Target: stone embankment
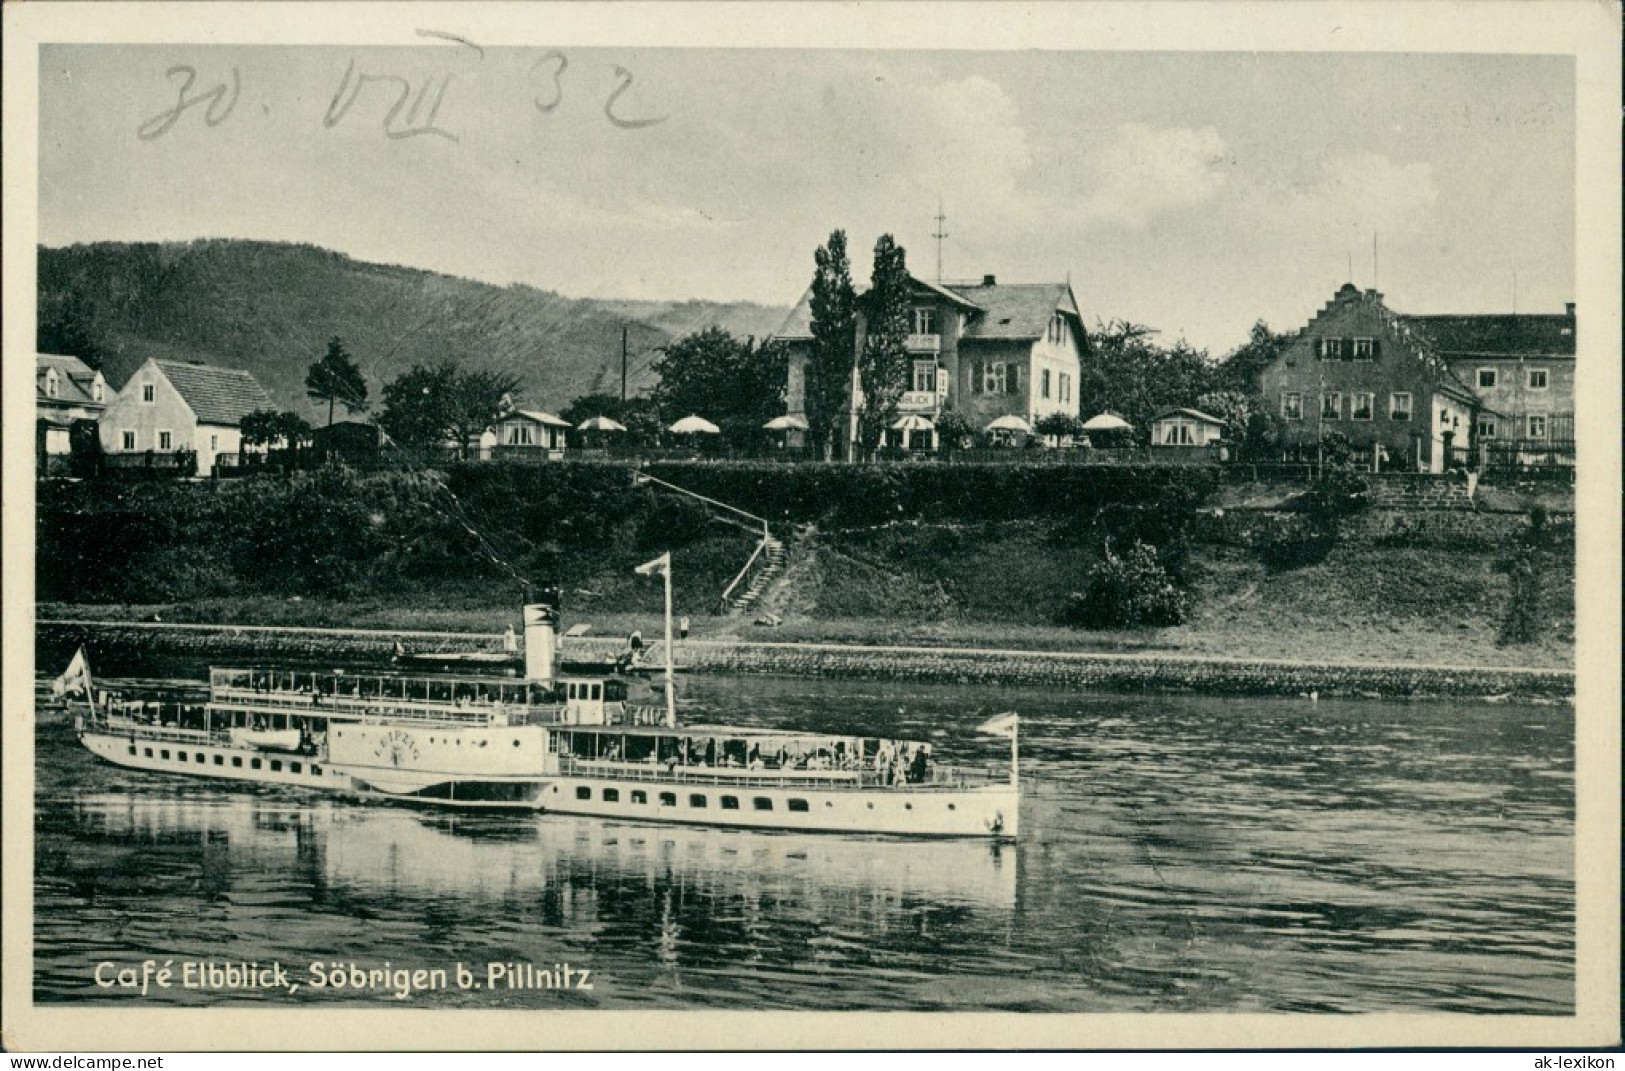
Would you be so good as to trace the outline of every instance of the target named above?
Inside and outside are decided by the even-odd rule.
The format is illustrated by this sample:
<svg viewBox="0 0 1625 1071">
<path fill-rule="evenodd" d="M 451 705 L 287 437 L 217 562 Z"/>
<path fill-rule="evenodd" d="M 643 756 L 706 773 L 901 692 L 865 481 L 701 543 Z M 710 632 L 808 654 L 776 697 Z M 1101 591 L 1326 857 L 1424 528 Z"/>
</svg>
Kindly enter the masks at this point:
<svg viewBox="0 0 1625 1071">
<path fill-rule="evenodd" d="M 1294 696 L 1308 694 L 1378 698 L 1436 697 L 1562 701 L 1572 698 L 1575 676 L 1568 670 L 1367 663 L 1317 663 L 1264 659 L 1231 659 L 1169 654 L 1114 654 L 919 647 L 877 647 L 828 644 L 693 640 L 683 644 L 676 661 L 693 672 L 917 681 L 954 684 L 1047 687 L 1102 691 Z M 116 651 L 121 656 L 243 661 L 264 660 L 386 660 L 399 642 L 412 651 L 500 651 L 502 637 L 482 634 L 137 623 L 41 621 L 36 630 L 37 650 L 61 652 L 83 644 L 91 653 Z M 616 638 L 566 638 L 564 652 L 587 657 L 620 652 L 623 642 Z M 657 647 L 651 654 L 656 663 L 663 657 Z"/>
</svg>

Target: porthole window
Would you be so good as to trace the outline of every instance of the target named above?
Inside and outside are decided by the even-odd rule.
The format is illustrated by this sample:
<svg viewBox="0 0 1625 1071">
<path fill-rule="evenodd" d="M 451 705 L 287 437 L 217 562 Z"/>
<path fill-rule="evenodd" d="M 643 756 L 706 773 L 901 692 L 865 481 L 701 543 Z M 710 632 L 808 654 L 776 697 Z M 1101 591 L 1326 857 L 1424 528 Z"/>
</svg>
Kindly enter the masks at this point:
<svg viewBox="0 0 1625 1071">
<path fill-rule="evenodd" d="M 619 790 L 615 788 L 605 788 L 602 792 L 602 799 L 606 802 L 619 802 L 620 796 Z"/>
<path fill-rule="evenodd" d="M 219 766 L 224 765 L 224 756 L 218 754 L 213 757 L 214 765 Z"/>
<path fill-rule="evenodd" d="M 693 808 L 706 808 L 708 805 L 707 797 L 703 794 L 694 793 L 689 795 L 688 800 L 689 806 Z"/>
<path fill-rule="evenodd" d="M 131 755 L 135 755 L 137 752 L 135 745 L 131 744 L 128 747 L 128 753 Z"/>
<path fill-rule="evenodd" d="M 578 786 L 575 791 L 576 798 L 579 800 L 591 800 L 591 790 L 589 786 Z"/>
<path fill-rule="evenodd" d="M 280 772 L 284 766 L 280 760 L 271 760 L 270 769 L 274 772 Z"/>
<path fill-rule="evenodd" d="M 199 764 L 205 764 L 207 760 L 203 753 L 199 752 L 194 754 L 194 760 Z"/>
<path fill-rule="evenodd" d="M 153 757 L 153 750 L 150 748 L 144 748 L 144 757 L 151 758 Z"/>
<path fill-rule="evenodd" d="M 763 797 L 755 797 L 753 800 L 753 808 L 758 811 L 773 811 L 773 802 L 771 798 Z"/>
<path fill-rule="evenodd" d="M 631 793 L 631 803 L 636 804 L 647 804 L 647 792 L 640 790 L 633 790 Z"/>
<path fill-rule="evenodd" d="M 300 774 L 302 771 L 302 764 L 297 762 L 290 763 L 290 772 L 294 774 Z"/>
<path fill-rule="evenodd" d="M 677 802 L 676 793 L 666 792 L 659 793 L 659 805 L 666 806 L 675 807 Z"/>
<path fill-rule="evenodd" d="M 793 798 L 788 800 L 788 810 L 792 812 L 807 812 L 809 809 L 809 804 L 805 799 Z"/>
<path fill-rule="evenodd" d="M 232 767 L 241 768 L 243 764 L 241 756 L 232 756 Z"/>
<path fill-rule="evenodd" d="M 168 760 L 170 757 L 170 752 L 166 749 L 160 751 L 160 757 L 165 760 Z"/>
<path fill-rule="evenodd" d="M 720 798 L 720 805 L 723 810 L 739 810 L 739 800 L 737 796 L 725 795 Z"/>
<path fill-rule="evenodd" d="M 953 803 L 949 803 L 946 808 L 951 811 L 956 810 L 956 805 Z"/>
<path fill-rule="evenodd" d="M 252 769 L 258 770 L 262 768 L 262 761 L 258 757 L 250 760 L 250 765 Z"/>
</svg>

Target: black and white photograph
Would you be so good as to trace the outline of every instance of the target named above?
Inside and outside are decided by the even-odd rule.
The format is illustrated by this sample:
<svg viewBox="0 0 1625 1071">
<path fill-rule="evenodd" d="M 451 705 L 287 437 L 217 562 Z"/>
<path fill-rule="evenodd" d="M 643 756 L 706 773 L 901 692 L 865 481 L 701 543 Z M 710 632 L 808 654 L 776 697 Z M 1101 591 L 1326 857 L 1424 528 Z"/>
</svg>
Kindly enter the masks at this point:
<svg viewBox="0 0 1625 1071">
<path fill-rule="evenodd" d="M 469 1048 L 459 1014 L 513 1012 L 481 1048 L 1089 1048 L 1618 1044 L 1619 60 L 1617 11 L 1590 5 L 1092 5 L 45 5 L 6 8 L 5 1037 L 18 1049 Z"/>
</svg>

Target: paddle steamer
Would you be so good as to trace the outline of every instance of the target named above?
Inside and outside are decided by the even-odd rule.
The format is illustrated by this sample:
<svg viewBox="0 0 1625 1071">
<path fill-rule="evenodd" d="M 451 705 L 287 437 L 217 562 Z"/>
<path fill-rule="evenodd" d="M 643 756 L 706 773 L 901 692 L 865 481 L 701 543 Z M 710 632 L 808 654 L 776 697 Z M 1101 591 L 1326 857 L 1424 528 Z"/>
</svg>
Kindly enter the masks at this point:
<svg viewBox="0 0 1625 1071">
<path fill-rule="evenodd" d="M 933 836 L 1016 837 L 1020 818 L 1016 715 L 1003 715 L 981 727 L 1012 741 L 1008 770 L 972 770 L 937 765 L 929 743 L 881 737 L 821 734 L 739 726 L 677 724 L 671 635 L 669 556 L 644 568 L 664 573 L 668 596 L 663 680 L 638 660 L 635 647 L 614 662 L 574 663 L 558 658 L 556 591 L 524 609 L 524 657 L 399 659 L 387 672 L 245 667 L 211 669 L 206 694 L 120 694 L 97 686 L 81 651 L 56 686 L 69 699 L 79 740 L 94 754 L 118 766 L 446 806 L 514 808 L 627 820 L 749 828 Z"/>
</svg>

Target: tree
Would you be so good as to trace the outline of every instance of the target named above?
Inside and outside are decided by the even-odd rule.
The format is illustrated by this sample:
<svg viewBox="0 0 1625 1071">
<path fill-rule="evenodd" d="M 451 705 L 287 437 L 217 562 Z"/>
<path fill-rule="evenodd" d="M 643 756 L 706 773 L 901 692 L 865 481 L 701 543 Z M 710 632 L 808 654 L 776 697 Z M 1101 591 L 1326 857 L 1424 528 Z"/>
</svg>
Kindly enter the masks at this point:
<svg viewBox="0 0 1625 1071">
<path fill-rule="evenodd" d="M 860 417 L 861 437 L 866 448 L 872 448 L 895 419 L 899 402 L 908 385 L 909 363 L 906 345 L 909 327 L 910 282 L 906 265 L 906 252 L 888 233 L 876 241 L 870 289 L 862 299 L 866 333 L 858 368 L 863 401 Z"/>
<path fill-rule="evenodd" d="M 325 355 L 309 367 L 305 383 L 308 396 L 319 401 L 326 401 L 329 407 L 328 425 L 333 424 L 335 404 L 343 404 L 350 413 L 364 411 L 367 406 L 368 389 L 362 373 L 340 338 L 334 337 L 329 342 Z"/>
<path fill-rule="evenodd" d="M 840 434 L 835 423 L 850 400 L 851 376 L 855 358 L 856 296 L 851 277 L 844 230 L 832 231 L 826 244 L 815 251 L 815 272 L 810 296 L 812 345 L 805 371 L 804 402 L 812 445 L 822 454 L 826 454 L 829 442 Z"/>
<path fill-rule="evenodd" d="M 445 360 L 431 368 L 417 365 L 383 388 L 384 412 L 379 423 L 396 442 L 415 449 L 433 448 L 451 439 L 460 457 L 466 455 L 467 442 L 479 435 L 502 414 L 508 397 L 518 389 L 517 378 L 507 373 L 491 371 L 462 372 L 455 361 Z"/>
<path fill-rule="evenodd" d="M 1055 445 L 1059 445 L 1059 439 L 1082 434 L 1082 422 L 1069 413 L 1051 413 L 1037 421 L 1034 427 L 1035 433 L 1055 440 Z"/>
<path fill-rule="evenodd" d="M 935 423 L 940 443 L 945 450 L 956 450 L 970 447 L 976 443 L 980 434 L 979 430 L 967 416 L 956 408 L 948 407 L 941 412 Z"/>
<path fill-rule="evenodd" d="M 783 347 L 776 343 L 756 343 L 754 339 L 739 340 L 723 329 L 715 326 L 688 335 L 664 347 L 654 367 L 661 378 L 654 392 L 654 402 L 667 421 L 696 413 L 718 425 L 727 441 L 741 447 L 764 439 L 763 425 L 783 411 L 787 361 Z"/>
<path fill-rule="evenodd" d="M 247 414 L 241 419 L 240 429 L 243 446 L 275 446 L 279 444 L 286 449 L 295 450 L 309 443 L 311 431 L 309 423 L 295 413 L 269 409 L 258 409 Z"/>
<path fill-rule="evenodd" d="M 1214 388 L 1215 368 L 1203 351 L 1196 350 L 1181 339 L 1169 348 L 1154 343 L 1155 329 L 1124 321 L 1098 324 L 1091 337 L 1091 353 L 1080 372 L 1079 397 L 1083 412 L 1094 414 L 1109 410 L 1122 415 L 1141 434 L 1148 428 L 1152 419 L 1160 412 L 1171 407 L 1191 405 L 1195 399 Z"/>
<path fill-rule="evenodd" d="M 1249 341 L 1225 356 L 1216 366 L 1215 389 L 1238 392 L 1248 396 L 1259 395 L 1259 374 L 1277 359 L 1291 336 L 1272 332 L 1265 320 L 1258 320 L 1251 329 Z"/>
</svg>

